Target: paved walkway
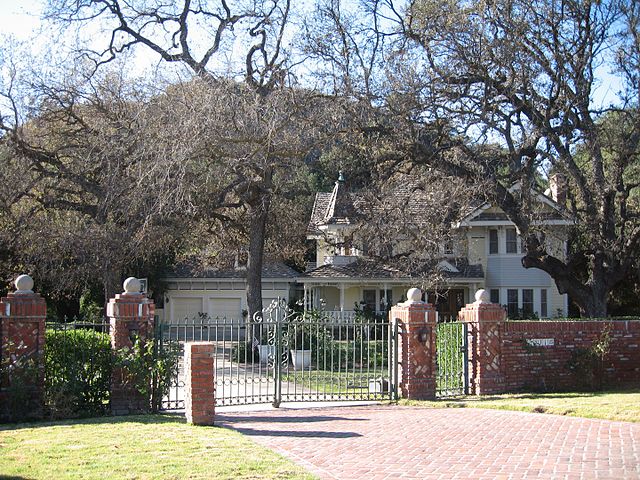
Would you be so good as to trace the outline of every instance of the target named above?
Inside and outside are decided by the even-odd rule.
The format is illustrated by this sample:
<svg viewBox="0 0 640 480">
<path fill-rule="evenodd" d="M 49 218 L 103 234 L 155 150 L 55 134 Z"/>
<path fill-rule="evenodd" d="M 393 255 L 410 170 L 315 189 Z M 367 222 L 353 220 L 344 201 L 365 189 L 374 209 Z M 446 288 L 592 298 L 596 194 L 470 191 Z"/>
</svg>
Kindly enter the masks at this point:
<svg viewBox="0 0 640 480">
<path fill-rule="evenodd" d="M 474 409 L 428 409 L 378 405 L 374 406 L 313 409 L 286 409 L 252 412 L 225 412 L 217 416 L 217 424 L 235 429 L 297 462 L 323 479 L 472 479 L 477 480 L 518 479 L 640 479 L 640 424 L 516 412 Z"/>
</svg>

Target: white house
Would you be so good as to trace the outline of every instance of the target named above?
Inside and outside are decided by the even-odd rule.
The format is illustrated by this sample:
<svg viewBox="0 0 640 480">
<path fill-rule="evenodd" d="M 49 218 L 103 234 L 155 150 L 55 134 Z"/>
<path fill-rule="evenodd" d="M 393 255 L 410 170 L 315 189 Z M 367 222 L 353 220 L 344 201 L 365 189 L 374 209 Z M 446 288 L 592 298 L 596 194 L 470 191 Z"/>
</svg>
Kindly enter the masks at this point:
<svg viewBox="0 0 640 480">
<path fill-rule="evenodd" d="M 568 297 L 559 293 L 551 277 L 539 269 L 524 269 L 521 264 L 521 243 L 515 226 L 499 208 L 489 204 L 476 206 L 463 220 L 452 226 L 457 243 L 444 248 L 441 260 L 432 266 L 444 277 L 445 291 L 436 296 L 432 291 L 429 299 L 442 315 L 455 315 L 464 304 L 473 301 L 474 292 L 481 287 L 490 291 L 492 301 L 506 306 L 511 316 L 534 314 L 541 318 L 567 315 Z M 388 265 L 370 259 L 363 253 L 342 240 L 352 234 L 355 225 L 354 200 L 347 192 L 344 179 L 341 174 L 331 193 L 317 193 L 308 229 L 308 239 L 316 241 L 316 263 L 297 280 L 303 284 L 305 308 L 319 308 L 334 312 L 351 312 L 356 304 L 379 313 L 385 312 L 389 306 L 401 301 L 408 287 L 416 286 L 416 278 Z M 541 193 L 536 193 L 542 214 L 540 221 L 551 234 L 546 236 L 545 241 L 555 254 L 562 257 L 566 251 L 566 227 L 571 223 L 554 199 Z"/>
</svg>

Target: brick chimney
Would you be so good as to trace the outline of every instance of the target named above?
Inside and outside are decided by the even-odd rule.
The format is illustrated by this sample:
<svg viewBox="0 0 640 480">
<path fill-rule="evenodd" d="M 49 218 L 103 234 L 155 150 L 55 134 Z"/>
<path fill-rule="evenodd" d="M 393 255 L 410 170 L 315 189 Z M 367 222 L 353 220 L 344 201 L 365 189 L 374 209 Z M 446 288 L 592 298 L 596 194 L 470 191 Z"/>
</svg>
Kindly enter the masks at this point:
<svg viewBox="0 0 640 480">
<path fill-rule="evenodd" d="M 562 207 L 565 207 L 567 199 L 567 180 L 564 174 L 558 173 L 553 173 L 549 178 L 549 187 L 551 198 Z"/>
</svg>

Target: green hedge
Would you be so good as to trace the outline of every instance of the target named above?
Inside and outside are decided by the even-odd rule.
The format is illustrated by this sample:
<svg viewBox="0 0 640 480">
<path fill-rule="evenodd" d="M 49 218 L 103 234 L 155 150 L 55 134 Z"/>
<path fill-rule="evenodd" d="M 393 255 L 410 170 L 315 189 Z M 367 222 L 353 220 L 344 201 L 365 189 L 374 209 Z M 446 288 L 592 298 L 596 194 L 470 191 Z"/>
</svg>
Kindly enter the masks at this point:
<svg viewBox="0 0 640 480">
<path fill-rule="evenodd" d="M 48 329 L 46 333 L 45 356 L 45 405 L 52 417 L 57 418 L 103 414 L 108 412 L 111 377 L 114 362 L 109 335 L 88 329 L 68 330 L 56 330 Z"/>
</svg>

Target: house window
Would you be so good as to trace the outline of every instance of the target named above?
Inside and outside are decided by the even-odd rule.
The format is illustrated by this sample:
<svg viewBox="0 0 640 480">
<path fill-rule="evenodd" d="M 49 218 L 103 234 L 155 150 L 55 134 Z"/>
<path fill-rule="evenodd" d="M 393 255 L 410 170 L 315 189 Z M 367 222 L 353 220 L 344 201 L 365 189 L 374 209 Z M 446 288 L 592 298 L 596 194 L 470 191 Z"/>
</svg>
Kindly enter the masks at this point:
<svg viewBox="0 0 640 480">
<path fill-rule="evenodd" d="M 444 245 L 444 254 L 447 255 L 453 255 L 454 253 L 453 240 L 450 239 L 446 241 Z"/>
<path fill-rule="evenodd" d="M 522 312 L 524 317 L 529 317 L 533 316 L 534 312 L 533 301 L 533 289 L 522 289 Z"/>
<path fill-rule="evenodd" d="M 548 304 L 547 293 L 547 289 L 541 289 L 541 296 L 540 315 L 543 319 L 544 318 L 548 317 Z"/>
<path fill-rule="evenodd" d="M 498 254 L 498 231 L 495 229 L 490 229 L 489 232 L 489 253 L 492 254 Z"/>
<path fill-rule="evenodd" d="M 379 293 L 380 298 L 379 309 L 378 311 L 383 312 L 387 312 L 392 304 L 392 290 L 380 290 Z"/>
<path fill-rule="evenodd" d="M 517 253 L 517 249 L 518 237 L 515 228 L 506 228 L 506 253 L 510 254 Z"/>
<path fill-rule="evenodd" d="M 518 289 L 507 289 L 507 312 L 509 317 L 514 318 L 518 316 Z"/>
<path fill-rule="evenodd" d="M 500 297 L 499 293 L 500 293 L 499 289 L 491 289 L 490 292 L 490 299 L 491 303 L 498 304 L 500 303 Z"/>
<path fill-rule="evenodd" d="M 376 312 L 376 290 L 363 290 L 363 309 L 370 312 Z"/>
</svg>

